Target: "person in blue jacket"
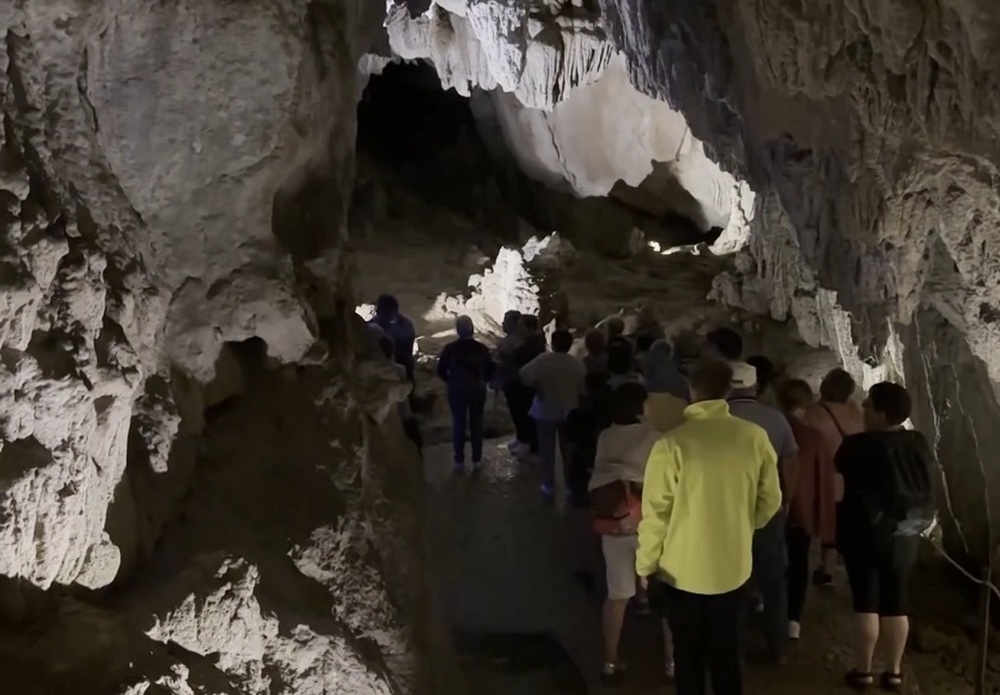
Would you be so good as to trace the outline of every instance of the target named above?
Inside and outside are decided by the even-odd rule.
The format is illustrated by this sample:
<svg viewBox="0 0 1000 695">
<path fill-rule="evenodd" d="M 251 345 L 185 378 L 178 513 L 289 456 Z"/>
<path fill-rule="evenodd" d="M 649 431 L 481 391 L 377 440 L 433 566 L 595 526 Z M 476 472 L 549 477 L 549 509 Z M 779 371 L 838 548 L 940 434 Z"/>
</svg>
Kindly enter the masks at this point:
<svg viewBox="0 0 1000 695">
<path fill-rule="evenodd" d="M 378 325 L 392 341 L 394 346 L 394 358 L 395 362 L 404 366 L 406 370 L 407 378 L 412 382 L 414 378 L 415 361 L 413 355 L 414 344 L 416 337 L 414 323 L 400 312 L 398 300 L 393 296 L 386 293 L 377 297 L 375 316 L 371 319 L 370 323 Z"/>
<path fill-rule="evenodd" d="M 465 468 L 465 439 L 467 427 L 470 435 L 473 470 L 479 470 L 482 464 L 484 429 L 483 424 L 488 385 L 493 377 L 494 364 L 489 348 L 474 338 L 474 324 L 469 316 L 460 316 L 455 320 L 458 339 L 446 345 L 440 355 L 436 372 L 447 384 L 448 401 L 452 416 L 454 463 L 456 472 L 463 472 Z"/>
</svg>

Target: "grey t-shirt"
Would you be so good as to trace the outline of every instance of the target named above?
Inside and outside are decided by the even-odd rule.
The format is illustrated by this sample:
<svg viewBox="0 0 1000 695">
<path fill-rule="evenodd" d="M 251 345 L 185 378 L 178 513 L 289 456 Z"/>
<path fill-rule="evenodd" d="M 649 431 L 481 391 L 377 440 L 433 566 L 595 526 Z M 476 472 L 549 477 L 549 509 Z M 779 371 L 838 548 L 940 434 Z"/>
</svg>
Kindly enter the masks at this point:
<svg viewBox="0 0 1000 695">
<path fill-rule="evenodd" d="M 729 405 L 731 414 L 754 423 L 763 428 L 767 433 L 771 443 L 779 458 L 791 457 L 798 453 L 798 447 L 791 427 L 786 417 L 781 411 L 761 403 L 754 398 L 748 397 L 736 397 L 729 400 Z"/>
</svg>

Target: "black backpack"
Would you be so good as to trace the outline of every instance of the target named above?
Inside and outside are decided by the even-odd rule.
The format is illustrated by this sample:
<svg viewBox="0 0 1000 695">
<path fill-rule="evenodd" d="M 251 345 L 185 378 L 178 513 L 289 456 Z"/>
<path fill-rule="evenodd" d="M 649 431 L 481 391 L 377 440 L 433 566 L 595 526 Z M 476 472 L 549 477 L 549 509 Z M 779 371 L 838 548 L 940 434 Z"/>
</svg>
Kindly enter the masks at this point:
<svg viewBox="0 0 1000 695">
<path fill-rule="evenodd" d="M 886 472 L 889 495 L 888 499 L 879 501 L 872 500 L 866 505 L 870 521 L 880 537 L 885 540 L 894 537 L 911 537 L 920 535 L 934 523 L 936 514 L 931 476 L 933 457 L 930 448 L 922 434 L 916 431 L 901 431 L 885 438 Z"/>
</svg>

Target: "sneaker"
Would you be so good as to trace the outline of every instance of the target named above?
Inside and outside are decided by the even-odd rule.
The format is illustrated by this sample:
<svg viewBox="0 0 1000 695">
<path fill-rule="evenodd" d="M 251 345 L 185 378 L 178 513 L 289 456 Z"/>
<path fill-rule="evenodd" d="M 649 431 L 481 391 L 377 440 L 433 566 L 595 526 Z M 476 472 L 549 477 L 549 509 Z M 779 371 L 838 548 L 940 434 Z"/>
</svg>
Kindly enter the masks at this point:
<svg viewBox="0 0 1000 695">
<path fill-rule="evenodd" d="M 482 465 L 483 467 L 482 461 L 473 461 L 472 464 L 472 471 L 475 472 L 480 472 L 482 469 Z"/>
<path fill-rule="evenodd" d="M 813 572 L 812 578 L 813 584 L 819 587 L 831 587 L 833 584 L 833 579 L 832 574 L 823 568 L 819 568 Z"/>
<path fill-rule="evenodd" d="M 453 469 L 456 474 L 463 474 L 465 471 L 465 466 L 463 462 L 455 462 L 453 465 Z"/>
<path fill-rule="evenodd" d="M 606 686 L 616 686 L 621 684 L 624 678 L 625 670 L 622 665 L 607 663 L 602 668 L 600 675 L 600 682 Z"/>
<path fill-rule="evenodd" d="M 792 640 L 800 640 L 801 626 L 798 621 L 789 621 L 789 638 Z"/>
<path fill-rule="evenodd" d="M 507 443 L 506 448 L 511 452 L 524 445 L 520 441 L 515 439 Z"/>
</svg>

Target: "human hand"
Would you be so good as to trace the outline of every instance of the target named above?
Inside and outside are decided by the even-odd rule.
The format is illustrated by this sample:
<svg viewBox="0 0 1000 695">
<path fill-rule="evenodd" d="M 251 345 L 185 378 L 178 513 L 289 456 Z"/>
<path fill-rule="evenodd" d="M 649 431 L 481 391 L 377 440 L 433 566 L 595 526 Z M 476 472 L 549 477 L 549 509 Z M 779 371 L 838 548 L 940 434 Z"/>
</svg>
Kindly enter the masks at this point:
<svg viewBox="0 0 1000 695">
<path fill-rule="evenodd" d="M 639 577 L 639 583 L 643 590 L 648 590 L 648 587 L 649 581 L 648 577 Z"/>
</svg>

